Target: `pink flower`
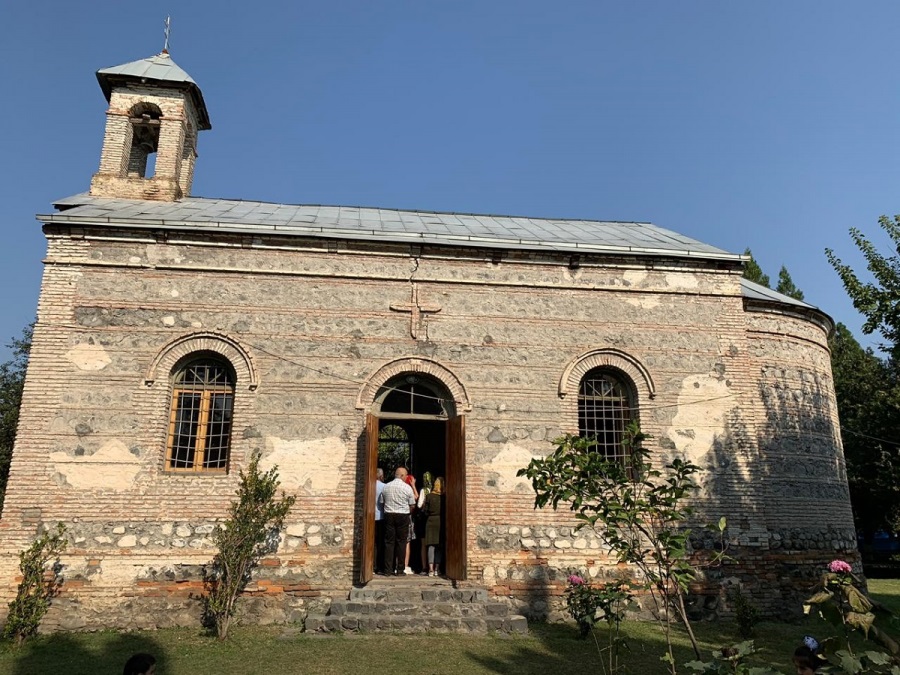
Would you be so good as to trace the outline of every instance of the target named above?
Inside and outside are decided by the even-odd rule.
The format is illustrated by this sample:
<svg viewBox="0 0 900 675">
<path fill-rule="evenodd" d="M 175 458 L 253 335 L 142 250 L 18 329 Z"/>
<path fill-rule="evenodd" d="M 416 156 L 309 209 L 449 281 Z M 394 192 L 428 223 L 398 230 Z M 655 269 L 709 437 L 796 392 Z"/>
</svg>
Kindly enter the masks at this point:
<svg viewBox="0 0 900 675">
<path fill-rule="evenodd" d="M 840 560 L 835 560 L 828 564 L 829 571 L 833 573 L 848 573 L 852 572 L 852 568 L 847 562 Z"/>
<path fill-rule="evenodd" d="M 584 585 L 585 581 L 580 575 L 573 574 L 568 577 L 568 582 L 572 585 L 577 586 Z"/>
</svg>

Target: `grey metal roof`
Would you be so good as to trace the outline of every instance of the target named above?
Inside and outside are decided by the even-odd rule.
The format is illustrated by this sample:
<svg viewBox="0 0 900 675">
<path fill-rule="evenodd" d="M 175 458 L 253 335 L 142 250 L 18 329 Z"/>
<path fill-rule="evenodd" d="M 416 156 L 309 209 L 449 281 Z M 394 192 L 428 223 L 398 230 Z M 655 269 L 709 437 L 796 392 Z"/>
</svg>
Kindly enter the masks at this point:
<svg viewBox="0 0 900 675">
<path fill-rule="evenodd" d="M 146 227 L 248 233 L 268 232 L 277 234 L 331 238 L 533 250 L 547 250 L 576 253 L 612 253 L 626 255 L 661 255 L 670 257 L 740 261 L 743 257 L 648 223 L 596 221 L 396 210 L 364 207 L 297 205 L 190 197 L 174 202 L 113 199 L 81 194 L 54 202 L 60 213 L 37 217 L 43 222 L 100 223 L 128 227 Z"/>
<path fill-rule="evenodd" d="M 111 95 L 111 90 L 116 82 L 133 81 L 143 82 L 148 81 L 155 83 L 166 83 L 190 90 L 200 117 L 200 128 L 206 130 L 211 128 L 208 112 L 199 87 L 190 75 L 175 63 L 167 52 L 163 52 L 157 55 L 120 65 L 98 70 L 97 75 L 98 81 L 108 102 Z"/>
<path fill-rule="evenodd" d="M 778 292 L 744 278 L 741 279 L 743 296 L 750 299 L 773 302 L 792 305 L 806 309 L 821 311 L 814 306 Z"/>
</svg>

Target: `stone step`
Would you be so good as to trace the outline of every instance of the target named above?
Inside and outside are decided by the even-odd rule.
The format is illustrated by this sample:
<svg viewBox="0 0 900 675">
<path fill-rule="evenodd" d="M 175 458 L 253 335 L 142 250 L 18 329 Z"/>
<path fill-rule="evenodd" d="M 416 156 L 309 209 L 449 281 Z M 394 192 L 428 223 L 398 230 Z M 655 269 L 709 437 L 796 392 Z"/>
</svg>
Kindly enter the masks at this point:
<svg viewBox="0 0 900 675">
<path fill-rule="evenodd" d="M 345 598 L 333 598 L 327 614 L 311 614 L 306 619 L 305 628 L 308 632 L 385 631 L 408 633 L 437 632 L 474 632 L 478 633 L 497 632 L 526 634 L 528 630 L 526 617 L 510 614 L 509 605 L 491 598 L 485 588 L 455 588 L 453 581 L 441 578 L 412 576 L 397 578 L 375 578 L 365 586 L 352 588 Z"/>
<path fill-rule="evenodd" d="M 462 617 L 412 616 L 400 615 L 346 614 L 341 616 L 309 614 L 305 623 L 305 630 L 309 633 L 322 633 L 352 631 L 372 632 L 385 631 L 405 633 L 423 633 L 427 632 L 444 633 L 478 633 L 499 632 L 517 634 L 527 634 L 528 630 L 526 617 L 519 615 L 506 616 Z"/>
<path fill-rule="evenodd" d="M 432 602 L 482 603 L 487 601 L 489 596 L 485 589 L 463 589 L 423 587 L 408 587 L 398 586 L 377 588 L 368 587 L 351 589 L 349 596 L 350 601 L 369 602 L 405 602 L 409 603 Z"/>
<path fill-rule="evenodd" d="M 476 617 L 481 616 L 508 617 L 510 608 L 504 603 L 484 600 L 479 602 L 457 600 L 448 598 L 440 601 L 421 600 L 409 601 L 392 600 L 363 600 L 359 599 L 341 600 L 336 599 L 332 601 L 329 615 L 337 616 L 354 615 L 383 615 L 392 616 L 397 615 L 427 617 Z"/>
</svg>

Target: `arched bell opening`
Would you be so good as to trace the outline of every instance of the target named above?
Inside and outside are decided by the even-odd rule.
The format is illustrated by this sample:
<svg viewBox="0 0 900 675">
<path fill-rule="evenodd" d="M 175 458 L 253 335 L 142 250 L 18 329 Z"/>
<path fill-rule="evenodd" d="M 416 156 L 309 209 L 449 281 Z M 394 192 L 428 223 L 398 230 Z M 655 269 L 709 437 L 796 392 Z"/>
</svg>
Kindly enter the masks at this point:
<svg viewBox="0 0 900 675">
<path fill-rule="evenodd" d="M 131 145 L 129 155 L 127 173 L 129 177 L 150 178 L 155 174 L 155 158 L 159 147 L 162 112 L 158 106 L 152 103 L 144 102 L 134 106 L 129 113 L 129 120 L 131 127 Z"/>
</svg>

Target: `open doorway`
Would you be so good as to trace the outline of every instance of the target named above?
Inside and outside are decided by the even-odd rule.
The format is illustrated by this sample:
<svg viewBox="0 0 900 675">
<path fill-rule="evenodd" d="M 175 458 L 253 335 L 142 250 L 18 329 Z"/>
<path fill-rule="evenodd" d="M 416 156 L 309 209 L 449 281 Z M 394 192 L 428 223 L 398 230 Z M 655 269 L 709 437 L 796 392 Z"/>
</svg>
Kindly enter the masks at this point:
<svg viewBox="0 0 900 675">
<path fill-rule="evenodd" d="M 446 476 L 446 421 L 408 419 L 379 418 L 378 468 L 382 469 L 387 480 L 391 479 L 396 468 L 403 466 L 417 479 L 417 487 L 422 487 L 422 478 L 427 471 L 432 477 Z"/>
<path fill-rule="evenodd" d="M 426 471 L 434 478 L 444 477 L 442 536 L 443 561 L 441 571 L 452 579 L 461 580 L 466 578 L 465 465 L 464 418 L 456 415 L 454 401 L 440 382 L 410 373 L 393 378 L 380 388 L 367 419 L 366 430 L 365 483 L 362 487 L 365 507 L 361 541 L 361 560 L 359 582 L 365 583 L 372 579 L 376 555 L 375 518 L 375 486 L 376 468 L 382 468 L 386 481 L 392 480 L 395 469 L 403 465 L 417 478 L 417 489 L 423 488 L 423 477 Z M 410 566 L 417 571 L 421 569 L 421 541 L 415 539 L 410 546 Z"/>
<path fill-rule="evenodd" d="M 440 479 L 441 486 L 446 486 L 446 422 L 427 419 L 403 418 L 379 418 L 378 468 L 382 470 L 386 482 L 392 481 L 395 470 L 399 467 L 405 467 L 413 478 L 420 504 L 424 504 L 425 494 L 433 489 L 435 479 Z M 420 574 L 429 569 L 425 545 L 427 522 L 423 509 L 417 509 L 412 515 L 411 533 L 413 538 L 409 545 L 408 566 L 414 574 Z M 440 542 L 438 558 L 438 568 L 441 573 L 445 572 L 442 558 L 444 543 Z M 440 530 L 444 531 L 446 527 L 445 513 L 440 519 Z M 381 555 L 376 548 L 376 562 L 380 563 Z M 445 504 L 445 497 L 440 497 L 441 505 Z M 376 540 L 376 547 L 381 547 L 382 542 Z"/>
</svg>

